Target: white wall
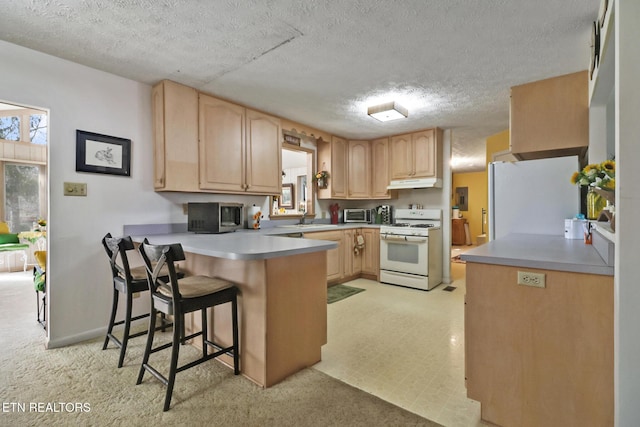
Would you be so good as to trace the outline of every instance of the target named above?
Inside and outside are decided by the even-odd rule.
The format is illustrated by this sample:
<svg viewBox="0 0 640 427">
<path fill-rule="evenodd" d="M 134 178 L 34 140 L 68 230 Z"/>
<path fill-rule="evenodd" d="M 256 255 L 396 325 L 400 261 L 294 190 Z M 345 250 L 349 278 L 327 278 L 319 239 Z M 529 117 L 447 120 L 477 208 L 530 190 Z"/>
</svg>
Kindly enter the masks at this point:
<svg viewBox="0 0 640 427">
<path fill-rule="evenodd" d="M 124 224 L 187 222 L 181 204 L 190 200 L 221 199 L 263 204 L 265 198 L 154 193 L 153 186 L 151 99 L 151 87 L 31 50 L 0 41 L 0 56 L 6 59 L 0 62 L 0 100 L 16 104 L 50 109 L 49 169 L 50 209 L 48 228 L 49 262 L 48 273 L 49 293 L 48 347 L 56 347 L 104 334 L 111 303 L 110 271 L 100 240 L 108 232 L 120 236 Z M 132 143 L 131 177 L 75 172 L 75 129 L 131 139 Z M 87 183 L 87 197 L 63 197 L 64 181 Z M 133 300 L 138 312 L 148 305 L 146 297 Z"/>
<path fill-rule="evenodd" d="M 0 41 L 0 54 L 5 60 L 0 63 L 1 76 L 0 99 L 17 104 L 41 107 L 50 110 L 49 157 L 49 202 L 48 245 L 49 323 L 48 334 L 49 346 L 58 346 L 102 334 L 107 320 L 111 298 L 110 275 L 106 257 L 99 241 L 106 232 L 120 234 L 124 223 L 170 222 L 182 214 L 173 203 L 153 192 L 150 87 L 112 75 Z M 132 143 L 131 177 L 125 177 L 75 172 L 75 134 L 77 129 L 131 139 Z M 87 183 L 87 197 L 63 197 L 63 184 L 66 181 Z"/>
<path fill-rule="evenodd" d="M 640 123 L 638 116 L 640 109 L 640 46 L 638 42 L 640 35 L 640 1 L 618 0 L 614 3 L 616 21 L 615 30 L 616 50 L 615 103 L 616 200 L 615 273 L 614 279 L 615 289 L 615 378 L 615 426 L 637 426 L 640 422 L 640 406 L 637 399 L 640 394 L 640 370 L 638 366 L 640 359 L 640 339 L 637 334 L 640 323 L 640 287 L 638 283 L 638 241 L 640 241 L 640 230 L 637 225 L 637 216 L 640 211 L 640 170 L 637 163 L 640 158 L 640 144 L 637 139 L 640 134 Z"/>
</svg>

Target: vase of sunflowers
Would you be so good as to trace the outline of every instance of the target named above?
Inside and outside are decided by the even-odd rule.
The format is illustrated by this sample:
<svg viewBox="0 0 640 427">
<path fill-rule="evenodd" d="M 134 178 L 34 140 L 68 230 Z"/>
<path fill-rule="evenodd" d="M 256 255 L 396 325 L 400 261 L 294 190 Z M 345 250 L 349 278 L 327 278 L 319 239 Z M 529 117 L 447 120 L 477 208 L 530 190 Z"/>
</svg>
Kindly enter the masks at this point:
<svg viewBox="0 0 640 427">
<path fill-rule="evenodd" d="M 317 171 L 314 175 L 314 180 L 319 188 L 327 188 L 328 184 L 329 173 L 325 170 Z"/>
<path fill-rule="evenodd" d="M 608 160 L 598 164 L 589 164 L 580 171 L 574 172 L 571 178 L 571 182 L 579 186 L 584 186 L 588 187 L 588 191 L 586 199 L 587 209 L 587 219 L 594 220 L 598 219 L 605 208 L 610 205 L 613 205 L 615 186 L 615 160 Z"/>
</svg>

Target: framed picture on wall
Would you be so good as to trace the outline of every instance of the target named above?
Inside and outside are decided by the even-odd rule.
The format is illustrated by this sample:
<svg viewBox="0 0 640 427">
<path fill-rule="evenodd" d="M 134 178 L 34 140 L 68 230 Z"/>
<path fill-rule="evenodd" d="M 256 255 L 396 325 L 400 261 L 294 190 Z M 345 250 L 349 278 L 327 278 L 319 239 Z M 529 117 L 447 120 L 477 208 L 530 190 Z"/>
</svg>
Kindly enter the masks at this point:
<svg viewBox="0 0 640 427">
<path fill-rule="evenodd" d="M 279 207 L 287 209 L 293 209 L 294 205 L 294 185 L 291 183 L 287 184 L 282 184 L 282 192 L 279 198 Z"/>
<path fill-rule="evenodd" d="M 117 137 L 109 136 L 80 130 L 76 130 L 76 171 L 117 175 L 130 176 L 131 144 L 131 140 Z"/>
</svg>

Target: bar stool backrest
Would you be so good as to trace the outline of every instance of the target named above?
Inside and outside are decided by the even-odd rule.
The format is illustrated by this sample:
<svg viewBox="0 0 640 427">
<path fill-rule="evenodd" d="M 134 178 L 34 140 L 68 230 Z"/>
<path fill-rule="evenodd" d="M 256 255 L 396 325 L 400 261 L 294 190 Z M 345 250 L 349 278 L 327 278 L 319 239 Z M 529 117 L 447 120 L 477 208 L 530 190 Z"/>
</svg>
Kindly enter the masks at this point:
<svg viewBox="0 0 640 427">
<path fill-rule="evenodd" d="M 138 249 L 144 261 L 146 269 L 150 292 L 156 307 L 160 311 L 172 315 L 175 311 L 175 304 L 180 301 L 181 296 L 179 291 L 178 276 L 175 263 L 186 259 L 182 246 L 178 243 L 169 245 L 151 245 L 146 238 Z M 162 276 L 161 270 L 165 264 L 169 274 Z M 171 294 L 170 298 L 167 294 Z M 160 291 L 163 289 L 164 293 Z"/>
<path fill-rule="evenodd" d="M 127 251 L 135 249 L 132 239 L 128 236 L 120 238 L 113 238 L 109 232 L 102 240 L 102 242 L 110 262 L 114 281 L 126 281 L 131 284 L 132 280 L 130 267 L 127 255 Z"/>
</svg>

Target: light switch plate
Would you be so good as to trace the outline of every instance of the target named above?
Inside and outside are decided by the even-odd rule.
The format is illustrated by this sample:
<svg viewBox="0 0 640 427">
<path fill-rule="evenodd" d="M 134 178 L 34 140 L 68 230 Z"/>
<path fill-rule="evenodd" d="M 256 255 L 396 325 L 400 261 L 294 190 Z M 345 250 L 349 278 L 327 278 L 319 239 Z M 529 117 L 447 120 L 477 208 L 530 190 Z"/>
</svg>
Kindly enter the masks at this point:
<svg viewBox="0 0 640 427">
<path fill-rule="evenodd" d="M 87 183 L 80 183 L 64 182 L 64 196 L 87 196 Z"/>
</svg>

